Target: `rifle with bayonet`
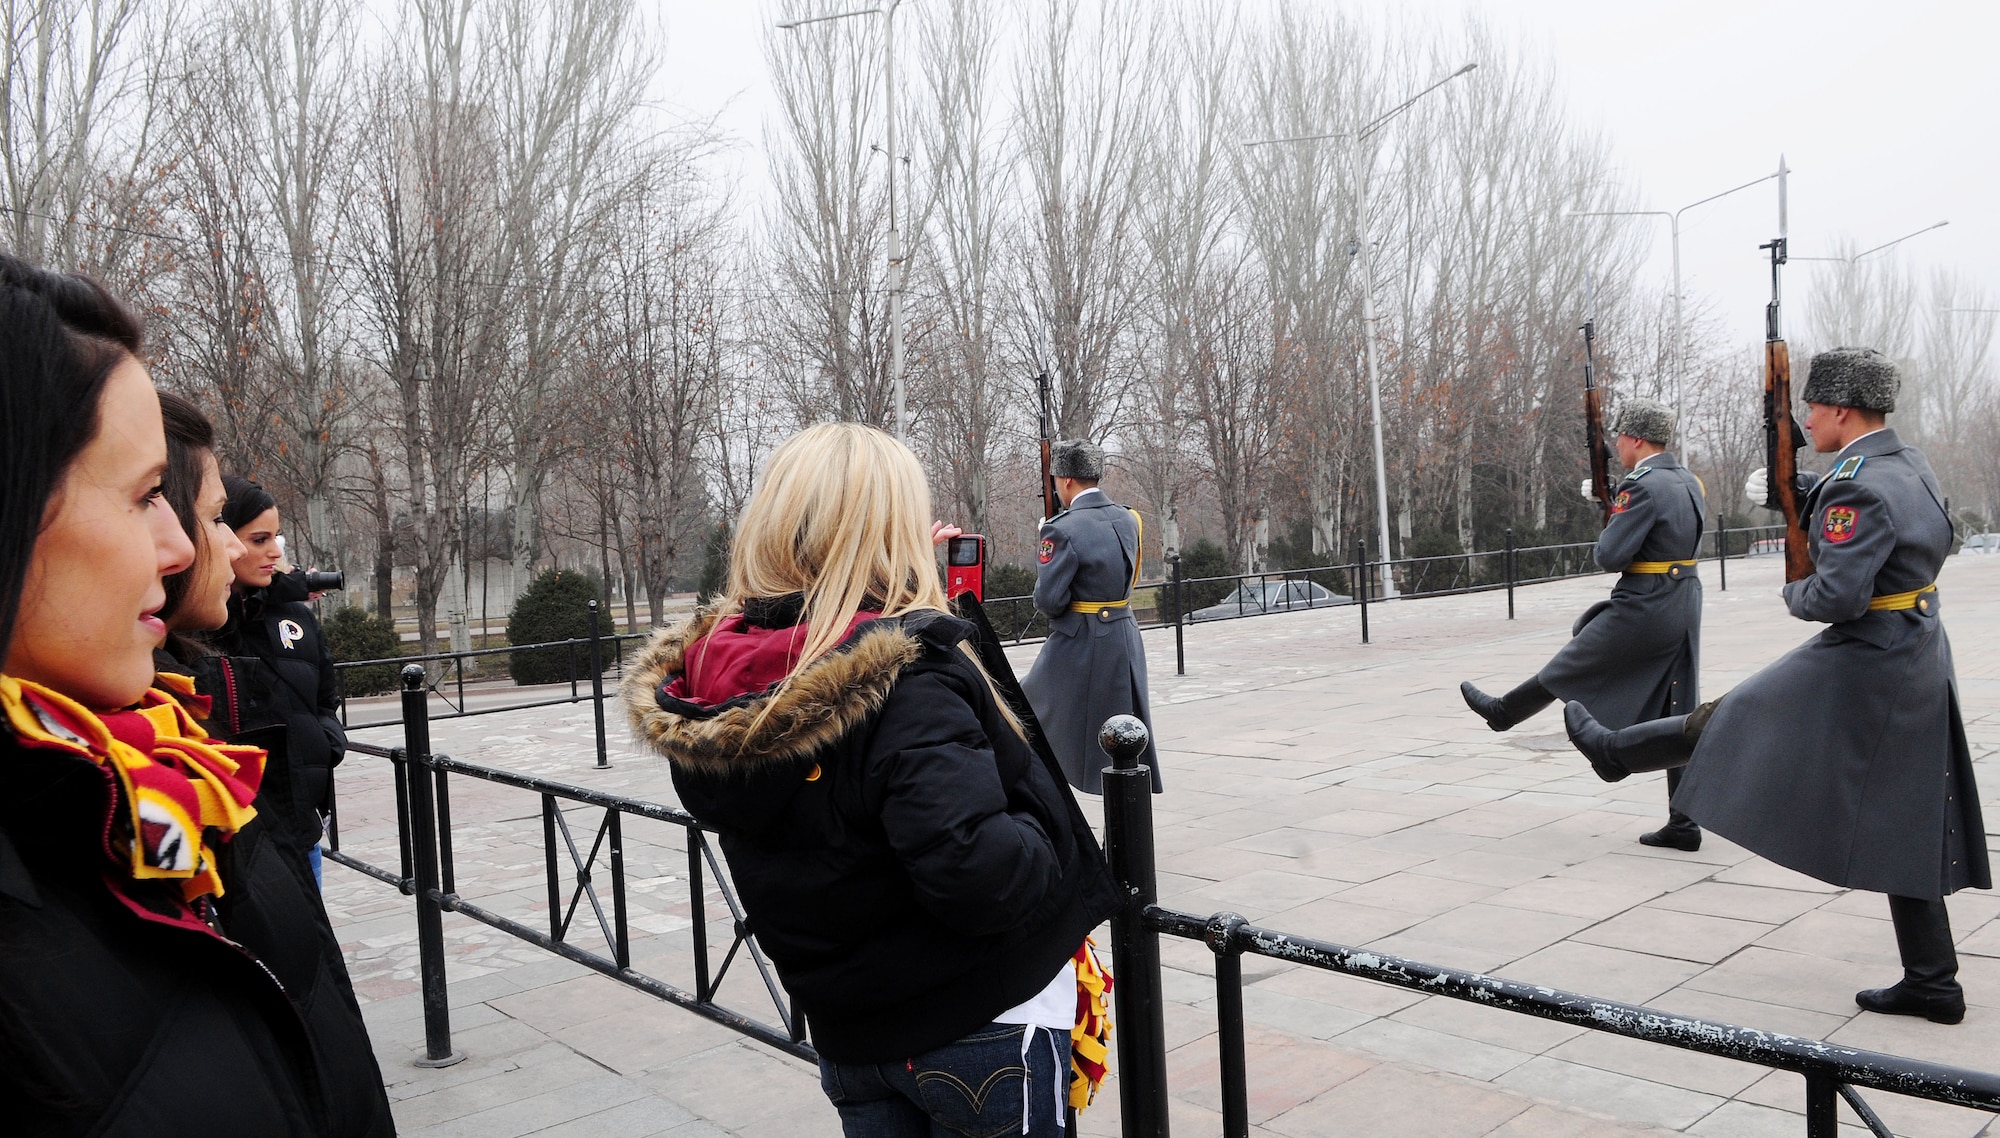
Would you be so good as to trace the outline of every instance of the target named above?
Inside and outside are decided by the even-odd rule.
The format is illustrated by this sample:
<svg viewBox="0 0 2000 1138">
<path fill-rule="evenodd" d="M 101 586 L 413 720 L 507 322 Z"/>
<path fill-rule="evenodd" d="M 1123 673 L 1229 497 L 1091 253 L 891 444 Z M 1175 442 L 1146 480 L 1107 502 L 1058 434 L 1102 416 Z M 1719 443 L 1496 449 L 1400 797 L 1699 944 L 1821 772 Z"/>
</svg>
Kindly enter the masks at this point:
<svg viewBox="0 0 2000 1138">
<path fill-rule="evenodd" d="M 1052 449 L 1054 438 L 1054 417 L 1052 411 L 1051 377 L 1046 367 L 1037 377 L 1039 405 L 1040 464 L 1041 486 L 1040 491 L 1044 505 L 1042 517 L 1046 519 L 1054 518 L 1061 507 L 1054 478 L 1051 473 Z"/>
<path fill-rule="evenodd" d="M 1603 521 L 1608 524 L 1612 513 L 1611 486 L 1609 470 L 1609 452 L 1603 419 L 1602 390 L 1596 382 L 1594 363 L 1594 290 L 1587 285 L 1588 295 L 1586 319 L 1582 327 L 1585 353 L 1584 374 L 1584 405 L 1587 446 L 1590 460 L 1592 489 L 1603 515 Z"/>
<path fill-rule="evenodd" d="M 1801 526 L 1797 452 L 1804 443 L 1803 433 L 1793 415 L 1788 346 L 1782 335 L 1780 269 L 1787 261 L 1786 170 L 1782 157 L 1779 171 L 1780 235 L 1760 248 L 1771 252 L 1772 297 L 1766 309 L 1767 336 L 1765 353 L 1764 406 L 1768 486 L 1765 507 L 1780 512 L 1785 522 L 1785 580 L 1798 581 L 1814 572 L 1807 531 Z"/>
</svg>

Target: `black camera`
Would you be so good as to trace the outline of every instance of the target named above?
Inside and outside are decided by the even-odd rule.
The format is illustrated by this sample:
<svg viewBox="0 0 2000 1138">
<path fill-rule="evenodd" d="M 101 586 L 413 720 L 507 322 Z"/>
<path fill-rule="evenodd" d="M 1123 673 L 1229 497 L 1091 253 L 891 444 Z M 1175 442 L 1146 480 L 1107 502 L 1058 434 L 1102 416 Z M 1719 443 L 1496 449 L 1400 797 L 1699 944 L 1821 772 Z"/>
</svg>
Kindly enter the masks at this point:
<svg viewBox="0 0 2000 1138">
<path fill-rule="evenodd" d="M 334 571 L 304 571 L 300 575 L 308 592 L 344 591 L 344 572 L 336 570 Z"/>
</svg>

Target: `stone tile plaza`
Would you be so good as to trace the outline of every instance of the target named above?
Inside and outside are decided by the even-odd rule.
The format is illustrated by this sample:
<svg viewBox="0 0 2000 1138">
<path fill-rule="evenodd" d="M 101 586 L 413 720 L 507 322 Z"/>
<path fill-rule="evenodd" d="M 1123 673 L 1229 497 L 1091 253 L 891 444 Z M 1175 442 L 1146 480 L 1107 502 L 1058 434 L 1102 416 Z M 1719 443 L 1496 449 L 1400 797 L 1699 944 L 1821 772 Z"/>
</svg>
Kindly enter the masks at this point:
<svg viewBox="0 0 2000 1138">
<path fill-rule="evenodd" d="M 1567 637 L 1574 616 L 1611 586 L 1603 575 L 1520 588 L 1513 622 L 1501 592 L 1371 605 L 1372 644 L 1362 646 L 1353 608 L 1203 624 L 1186 629 L 1187 675 L 1176 676 L 1172 629 L 1146 631 L 1155 725 L 1167 789 L 1154 801 L 1162 903 L 1195 912 L 1234 911 L 1267 928 L 1698 1017 L 1983 1070 L 2000 1069 L 2000 898 L 1975 890 L 1949 898 L 1970 1012 L 1959 1027 L 1858 1012 L 1854 991 L 1894 981 L 1899 959 L 1882 897 L 1828 888 L 1710 835 L 1697 854 L 1647 849 L 1635 841 L 1666 815 L 1659 774 L 1606 785 L 1567 744 L 1557 709 L 1497 736 L 1459 702 L 1459 680 L 1499 690 L 1532 673 Z M 420 1136 L 838 1135 L 839 1125 L 810 1065 L 461 915 L 444 915 L 453 1042 L 466 1060 L 438 1070 L 412 1065 L 424 1052 L 413 901 L 389 886 L 329 862 L 325 889 L 404 1133 Z M 1243 958 L 1252 1133 L 1287 1136 L 1566 1136 L 1682 1133 L 1714 1138 L 1804 1134 L 1801 1077 L 1253 957 Z M 435 722 L 434 749 L 463 760 L 665 803 L 675 801 L 666 763 L 632 749 L 612 703 L 613 766 L 596 771 L 589 703 Z M 533 793 L 455 777 L 450 800 L 457 892 L 468 901 L 540 928 L 549 924 L 540 805 Z M 1953 558 L 1939 582 L 1989 828 L 2000 814 L 2000 558 Z M 1729 562 L 1727 592 L 1704 562 L 1703 694 L 1714 697 L 1817 630 L 1785 614 L 1777 557 Z M 687 856 L 679 827 L 627 817 L 624 833 L 634 969 L 693 988 Z M 1173 1132 L 1221 1132 L 1212 957 L 1198 942 L 1163 940 Z M 397 863 L 396 816 L 387 762 L 356 753 L 340 770 L 342 850 L 381 866 Z M 1993 1115 L 1868 1091 L 1868 1102 L 1898 1135 L 1957 1138 L 2000 1132 Z M 776 1019 L 754 962 L 737 953 L 716 1000 L 765 1023 Z M 1081 1124 L 1083 1135 L 1118 1134 L 1117 1068 Z M 731 943 L 724 900 L 710 879 L 704 901 L 715 962 Z M 571 940 L 604 950 L 587 900 L 570 925 Z M 602 812 L 578 807 L 565 816 L 580 848 L 590 841 Z M 355 734 L 382 747 L 402 742 L 394 728 Z M 1012 653 L 1019 671 L 1034 657 L 1029 645 Z"/>
</svg>

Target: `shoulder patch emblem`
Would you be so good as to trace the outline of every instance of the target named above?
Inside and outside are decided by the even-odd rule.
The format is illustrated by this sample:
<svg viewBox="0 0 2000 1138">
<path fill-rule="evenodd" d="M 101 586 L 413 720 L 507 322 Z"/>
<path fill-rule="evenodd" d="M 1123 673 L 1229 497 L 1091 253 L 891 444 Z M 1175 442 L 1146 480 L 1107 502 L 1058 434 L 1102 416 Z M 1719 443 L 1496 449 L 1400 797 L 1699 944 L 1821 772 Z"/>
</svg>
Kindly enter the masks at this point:
<svg viewBox="0 0 2000 1138">
<path fill-rule="evenodd" d="M 1845 480 L 1854 478 L 1863 466 L 1866 455 L 1854 455 L 1840 462 L 1829 475 L 1827 480 Z"/>
<path fill-rule="evenodd" d="M 1831 543 L 1843 543 L 1851 539 L 1856 533 L 1857 512 L 1854 508 L 1847 506 L 1833 506 L 1828 509 L 1823 524 L 1823 536 Z"/>
<path fill-rule="evenodd" d="M 1628 490 L 1617 494 L 1612 503 L 1612 513 L 1616 514 L 1624 512 L 1630 507 L 1632 494 Z"/>
<path fill-rule="evenodd" d="M 1047 564 L 1052 560 L 1055 547 L 1054 540 L 1045 537 L 1039 542 L 1038 557 L 1039 564 Z"/>
</svg>

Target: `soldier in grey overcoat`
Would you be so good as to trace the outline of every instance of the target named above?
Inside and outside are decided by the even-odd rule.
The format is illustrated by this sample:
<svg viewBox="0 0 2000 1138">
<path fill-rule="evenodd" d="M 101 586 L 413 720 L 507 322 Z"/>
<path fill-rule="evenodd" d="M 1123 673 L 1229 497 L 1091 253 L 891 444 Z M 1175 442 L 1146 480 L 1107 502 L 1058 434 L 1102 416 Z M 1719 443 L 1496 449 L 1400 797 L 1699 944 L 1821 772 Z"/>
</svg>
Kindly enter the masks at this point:
<svg viewBox="0 0 2000 1138">
<path fill-rule="evenodd" d="M 1049 744 L 1075 789 L 1101 794 L 1101 771 L 1109 761 L 1097 739 L 1104 720 L 1119 714 L 1135 715 L 1151 727 L 1144 648 L 1129 602 L 1141 566 L 1142 534 L 1138 513 L 1112 501 L 1097 487 L 1103 473 L 1103 450 L 1086 440 L 1061 441 L 1052 449 L 1051 468 L 1064 509 L 1040 525 L 1034 606 L 1050 619 L 1050 632 L 1033 667 L 1021 684 Z M 1141 761 L 1151 767 L 1155 792 L 1163 789 L 1156 750 L 1150 741 Z"/>
<path fill-rule="evenodd" d="M 1816 571 L 1782 590 L 1791 615 L 1830 626 L 1695 714 L 1609 731 L 1582 704 L 1565 709 L 1571 737 L 1604 778 L 1687 763 L 1675 807 L 1765 858 L 1839 887 L 1886 892 L 1905 974 L 1895 986 L 1857 993 L 1862 1009 L 1958 1023 L 1965 1007 L 1944 897 L 1962 888 L 1991 888 L 1985 833 L 1935 581 L 1953 537 L 1938 483 L 1925 457 L 1884 424 L 1900 385 L 1894 364 L 1873 350 L 1842 348 L 1815 356 L 1803 396 L 1815 450 L 1840 454 L 1829 475 L 1812 483 L 1799 518 L 1808 527 Z"/>
<path fill-rule="evenodd" d="M 1611 516 L 1593 551 L 1599 566 L 1620 575 L 1608 598 L 1590 607 L 1575 622 L 1572 638 L 1535 676 L 1496 699 L 1468 682 L 1461 684 L 1462 698 L 1496 731 L 1506 731 L 1557 699 L 1584 703 L 1601 722 L 1612 728 L 1690 711 L 1698 704 L 1699 639 L 1703 595 L 1694 560 L 1704 530 L 1705 500 L 1701 482 L 1664 448 L 1672 441 L 1677 416 L 1670 408 L 1649 399 L 1622 400 L 1613 429 L 1624 476 L 1613 490 Z M 1642 843 L 1691 851 L 1699 849 L 1702 831 L 1689 817 L 1670 809 L 1667 826 L 1639 837 Z M 1668 770 L 1668 797 L 1678 786 L 1679 770 Z M 1594 501 L 1592 485 L 1584 482 L 1583 496 Z"/>
</svg>

